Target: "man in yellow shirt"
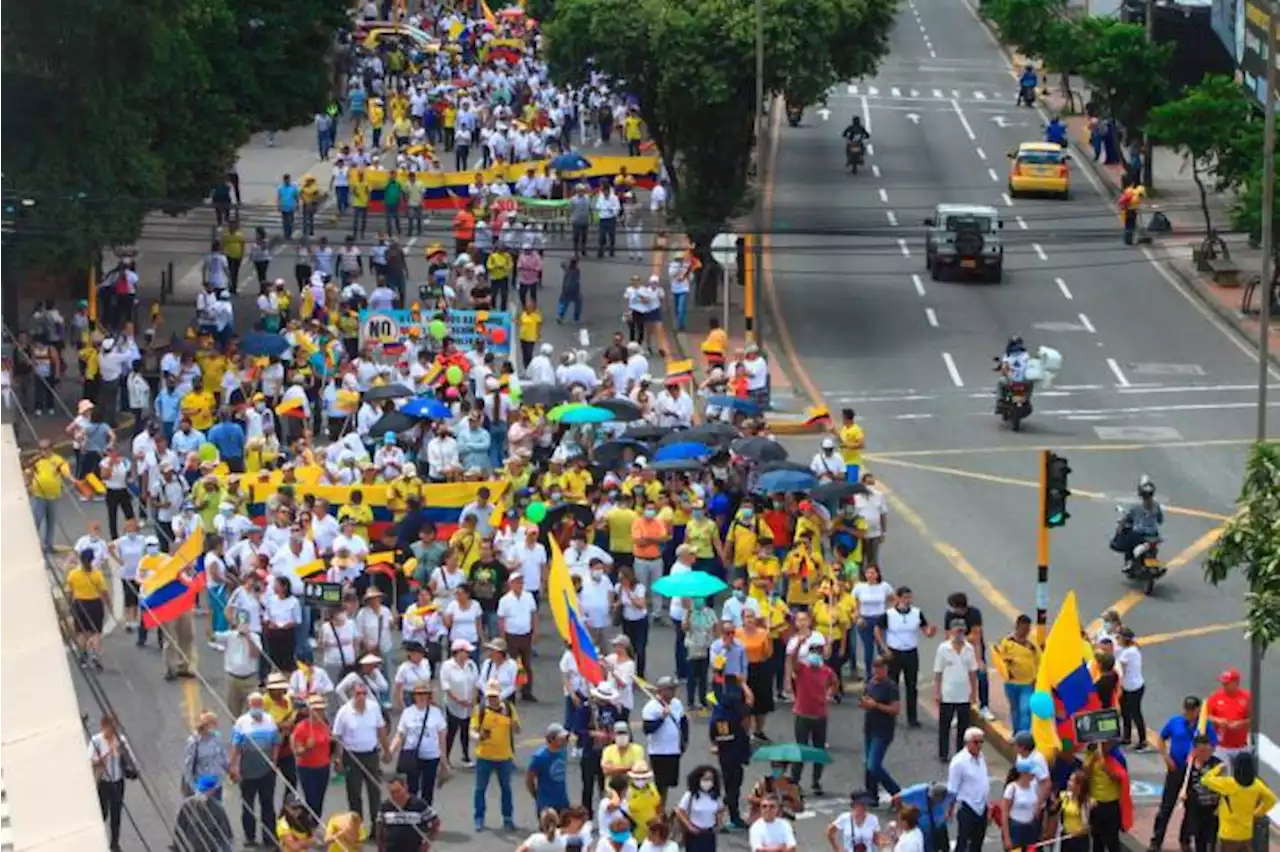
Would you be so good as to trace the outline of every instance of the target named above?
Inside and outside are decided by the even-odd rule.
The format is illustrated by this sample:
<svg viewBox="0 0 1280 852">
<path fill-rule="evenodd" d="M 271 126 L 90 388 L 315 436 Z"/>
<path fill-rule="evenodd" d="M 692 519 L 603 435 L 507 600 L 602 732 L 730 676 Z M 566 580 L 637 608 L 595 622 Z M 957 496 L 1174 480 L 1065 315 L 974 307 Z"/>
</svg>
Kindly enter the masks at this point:
<svg viewBox="0 0 1280 852">
<path fill-rule="evenodd" d="M 827 570 L 820 553 L 813 545 L 812 536 L 808 532 L 798 537 L 795 544 L 784 560 L 783 572 L 788 578 L 787 601 L 793 606 L 811 606 L 818 597 L 818 590 L 822 581 L 826 578 Z"/>
<path fill-rule="evenodd" d="M 543 317 L 536 303 L 527 299 L 519 315 L 519 336 L 522 359 L 522 363 L 526 368 L 534 356 L 537 345 L 540 339 Z"/>
<path fill-rule="evenodd" d="M 744 502 L 733 519 L 727 532 L 725 544 L 727 563 L 740 575 L 745 575 L 750 561 L 755 557 L 760 539 L 772 539 L 771 530 L 756 513 L 753 505 L 749 502 Z"/>
<path fill-rule="evenodd" d="M 1034 691 L 1041 653 L 1040 649 L 1031 638 L 1031 619 L 1024 613 L 1017 617 L 1013 633 L 1000 640 L 993 649 L 993 660 L 1000 661 L 996 665 L 1001 667 L 1005 682 L 1005 692 L 1010 709 L 1012 726 L 1015 732 L 1031 730 L 1030 698 Z"/>
<path fill-rule="evenodd" d="M 56 507 L 63 493 L 63 481 L 74 482 L 66 459 L 54 452 L 50 441 L 42 438 L 39 442 L 39 453 L 25 471 L 30 503 L 37 528 L 44 524 L 42 541 L 44 551 L 48 553 L 53 551 L 53 536 L 57 521 Z"/>
<path fill-rule="evenodd" d="M 634 564 L 634 547 L 632 535 L 633 525 L 638 516 L 633 507 L 633 500 L 630 494 L 624 493 L 619 496 L 617 505 L 604 516 L 605 527 L 608 533 L 608 549 L 617 568 L 630 567 Z"/>
<path fill-rule="evenodd" d="M 198 376 L 193 379 L 191 391 L 185 394 L 180 402 L 180 409 L 182 416 L 189 418 L 194 428 L 202 432 L 206 432 L 214 425 L 214 414 L 216 406 L 216 399 L 212 392 L 205 390 L 202 376 Z"/>
<path fill-rule="evenodd" d="M 709 367 L 719 366 L 723 367 L 727 350 L 728 338 L 727 332 L 721 326 L 719 319 L 712 316 L 709 320 L 709 330 L 700 347 L 702 353 Z"/>
<path fill-rule="evenodd" d="M 411 462 L 407 462 L 402 470 L 401 475 L 392 481 L 388 488 L 388 507 L 398 520 L 408 508 L 409 496 L 422 497 L 423 480 L 417 474 L 416 466 Z"/>
<path fill-rule="evenodd" d="M 373 520 L 372 509 L 363 500 L 363 493 L 357 489 L 350 493 L 348 503 L 339 508 L 336 519 L 343 525 L 344 535 L 354 535 L 360 537 L 373 549 L 374 543 L 369 540 L 369 526 Z M 345 527 L 348 523 L 352 524 L 349 530 Z"/>
<path fill-rule="evenodd" d="M 640 156 L 640 147 L 643 137 L 643 122 L 634 110 L 627 113 L 623 121 L 623 133 L 628 149 L 629 156 Z"/>
<path fill-rule="evenodd" d="M 587 456 L 579 455 L 572 460 L 570 469 L 561 476 L 560 483 L 565 501 L 578 504 L 586 504 L 586 492 L 592 481 L 591 473 L 587 467 Z"/>
<path fill-rule="evenodd" d="M 349 194 L 353 214 L 352 233 L 357 239 L 364 239 L 367 229 L 368 211 L 371 195 L 371 189 L 367 173 L 363 168 L 353 171 L 349 178 Z"/>
<path fill-rule="evenodd" d="M 865 445 L 865 438 L 862 428 L 855 421 L 855 411 L 851 408 L 844 408 L 842 412 L 842 424 L 838 431 L 837 436 L 842 456 L 846 464 L 846 482 L 855 483 L 860 482 L 860 470 L 863 450 Z"/>
<path fill-rule="evenodd" d="M 769 590 L 777 587 L 781 580 L 781 565 L 774 552 L 771 542 L 767 539 L 758 541 L 756 554 L 748 565 L 748 574 L 751 584 L 749 595 L 761 605 L 763 613 L 768 603 Z"/>
<path fill-rule="evenodd" d="M 504 245 L 498 245 L 488 256 L 485 261 L 485 265 L 490 281 L 490 286 L 492 293 L 491 302 L 495 309 L 500 308 L 505 311 L 509 302 L 512 280 L 515 264 L 511 253 Z"/>
<path fill-rule="evenodd" d="M 511 781 L 514 770 L 514 736 L 521 729 L 513 704 L 502 701 L 500 684 L 495 678 L 485 686 L 485 701 L 472 717 L 470 728 L 475 741 L 476 778 L 474 796 L 474 822 L 477 831 L 483 830 L 488 785 L 491 775 L 497 775 L 501 793 L 502 813 L 505 830 L 514 830 L 512 787 Z"/>
</svg>

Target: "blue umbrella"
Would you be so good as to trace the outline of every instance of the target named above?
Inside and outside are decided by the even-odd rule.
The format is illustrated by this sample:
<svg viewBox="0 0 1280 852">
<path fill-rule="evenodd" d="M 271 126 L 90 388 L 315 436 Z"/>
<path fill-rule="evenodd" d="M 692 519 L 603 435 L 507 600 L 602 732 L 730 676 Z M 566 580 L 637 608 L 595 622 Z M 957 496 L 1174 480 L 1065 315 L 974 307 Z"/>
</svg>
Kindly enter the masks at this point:
<svg viewBox="0 0 1280 852">
<path fill-rule="evenodd" d="M 680 442 L 658 448 L 653 460 L 661 461 L 700 460 L 710 455 L 710 451 L 706 445 L 694 442 Z"/>
<path fill-rule="evenodd" d="M 760 414 L 761 410 L 760 406 L 750 400 L 724 395 L 712 395 L 707 398 L 706 404 L 736 411 L 748 416 L 756 416 Z"/>
<path fill-rule="evenodd" d="M 252 356 L 263 356 L 274 357 L 279 355 L 288 349 L 290 344 L 286 339 L 277 334 L 271 334 L 263 332 L 254 332 L 246 335 L 240 339 L 239 348 L 242 353 Z"/>
<path fill-rule="evenodd" d="M 708 597 L 719 593 L 728 588 L 727 584 L 715 576 L 700 570 L 694 570 L 683 573 L 669 575 L 654 582 L 652 591 L 664 597 L 679 598 Z"/>
<path fill-rule="evenodd" d="M 564 425 L 601 424 L 615 420 L 615 415 L 609 410 L 588 405 L 571 409 L 564 412 L 558 422 Z"/>
<path fill-rule="evenodd" d="M 423 397 L 416 397 L 409 400 L 399 409 L 402 414 L 419 419 L 442 420 L 451 419 L 453 415 L 449 407 L 436 400 Z"/>
<path fill-rule="evenodd" d="M 806 492 L 817 486 L 818 482 L 817 478 L 811 474 L 790 470 L 777 470 L 761 475 L 758 480 L 757 490 L 765 493 L 786 492 Z"/>
<path fill-rule="evenodd" d="M 581 171 L 591 167 L 591 162 L 578 152 L 567 152 L 557 156 L 551 161 L 549 168 L 554 171 L 564 173 Z"/>
</svg>

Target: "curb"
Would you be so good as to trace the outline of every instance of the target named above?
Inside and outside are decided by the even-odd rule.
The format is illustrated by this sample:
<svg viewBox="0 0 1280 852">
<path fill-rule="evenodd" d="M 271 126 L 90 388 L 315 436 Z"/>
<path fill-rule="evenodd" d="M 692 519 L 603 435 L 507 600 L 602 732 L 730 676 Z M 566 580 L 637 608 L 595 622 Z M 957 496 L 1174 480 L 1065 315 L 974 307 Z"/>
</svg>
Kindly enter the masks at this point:
<svg viewBox="0 0 1280 852">
<path fill-rule="evenodd" d="M 1257 340 L 1255 333 L 1246 324 L 1245 319 L 1240 312 L 1215 298 L 1202 279 L 1197 275 L 1192 274 L 1169 261 L 1159 260 L 1161 264 L 1186 287 L 1204 305 L 1219 318 L 1225 322 L 1246 342 L 1256 346 Z M 1273 349 L 1269 353 L 1268 359 L 1274 367 L 1280 368 L 1280 354 Z"/>
</svg>

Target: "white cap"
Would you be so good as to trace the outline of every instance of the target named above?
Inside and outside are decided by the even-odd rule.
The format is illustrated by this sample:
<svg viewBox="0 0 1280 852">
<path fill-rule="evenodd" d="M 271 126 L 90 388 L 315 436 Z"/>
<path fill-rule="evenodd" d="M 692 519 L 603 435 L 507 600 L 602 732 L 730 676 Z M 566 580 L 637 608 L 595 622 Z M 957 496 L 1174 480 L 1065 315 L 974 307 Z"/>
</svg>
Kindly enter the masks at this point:
<svg viewBox="0 0 1280 852">
<path fill-rule="evenodd" d="M 833 438 L 829 437 L 826 437 L 822 440 L 821 445 L 822 449 L 835 449 L 835 442 Z"/>
<path fill-rule="evenodd" d="M 647 458 L 643 456 L 637 456 L 633 462 L 633 465 L 640 468 L 645 468 L 647 465 Z"/>
<path fill-rule="evenodd" d="M 656 284 L 660 283 L 660 279 L 658 275 L 654 274 L 649 277 L 649 284 Z"/>
<path fill-rule="evenodd" d="M 554 346 L 549 343 L 543 343 L 540 348 L 541 353 L 545 355 L 550 355 L 554 350 Z"/>
</svg>

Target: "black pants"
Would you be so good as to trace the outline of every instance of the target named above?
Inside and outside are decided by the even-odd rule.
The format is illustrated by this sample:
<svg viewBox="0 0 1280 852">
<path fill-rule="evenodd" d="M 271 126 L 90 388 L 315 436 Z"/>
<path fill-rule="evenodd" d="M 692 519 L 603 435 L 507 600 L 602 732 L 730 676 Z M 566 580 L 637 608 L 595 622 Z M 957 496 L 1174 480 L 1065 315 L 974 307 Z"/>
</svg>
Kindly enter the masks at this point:
<svg viewBox="0 0 1280 852">
<path fill-rule="evenodd" d="M 940 703 L 939 714 L 938 745 L 939 759 L 944 762 L 949 761 L 951 756 L 963 748 L 963 739 L 965 730 L 971 725 L 971 705 L 967 703 L 944 703 Z M 955 746 L 954 751 L 948 751 L 948 737 L 953 719 L 955 723 Z"/>
<path fill-rule="evenodd" d="M 580 760 L 580 770 L 582 789 L 581 804 L 589 813 L 594 813 L 593 806 L 594 796 L 597 792 L 603 797 L 604 785 L 604 779 L 601 767 L 601 751 L 594 747 L 584 750 Z"/>
<path fill-rule="evenodd" d="M 272 772 L 259 778 L 240 780 L 239 785 L 242 803 L 241 810 L 242 829 L 246 843 L 251 843 L 258 834 L 258 823 L 254 809 L 256 800 L 261 818 L 261 844 L 269 846 L 275 843 L 276 817 L 274 799 L 276 780 L 276 773 Z"/>
<path fill-rule="evenodd" d="M 237 290 L 241 267 L 243 259 L 239 257 L 235 258 L 228 258 L 228 286 L 229 292 L 233 295 L 237 294 Z"/>
<path fill-rule="evenodd" d="M 900 650 L 891 649 L 888 665 L 888 673 L 891 681 L 897 683 L 900 676 L 904 677 L 904 688 L 906 700 L 905 710 L 908 723 L 913 726 L 918 725 L 918 694 L 919 654 L 918 649 Z"/>
<path fill-rule="evenodd" d="M 637 672 L 641 678 L 645 676 L 647 657 L 647 644 L 649 633 L 649 622 L 647 617 L 642 619 L 632 620 L 624 619 L 622 623 L 622 631 L 631 641 L 634 651 Z"/>
<path fill-rule="evenodd" d="M 117 522 L 117 511 L 123 512 L 126 521 L 135 517 L 131 493 L 126 489 L 108 489 L 105 493 L 105 501 L 108 518 L 108 525 L 110 536 L 113 541 L 119 537 Z"/>
<path fill-rule="evenodd" d="M 102 818 L 109 823 L 111 849 L 119 849 L 119 843 L 126 781 L 122 779 L 118 781 L 111 781 L 99 780 L 96 785 Z"/>
<path fill-rule="evenodd" d="M 808 745 L 825 750 L 827 738 L 827 718 L 796 715 L 794 719 L 794 727 L 795 741 L 801 745 Z M 820 785 L 823 769 L 823 765 L 815 763 L 812 770 L 813 784 L 816 788 Z M 794 783 L 799 784 L 803 770 L 803 764 L 798 763 L 792 765 L 791 778 Z"/>
<path fill-rule="evenodd" d="M 721 774 L 725 787 L 724 793 L 730 821 L 736 823 L 742 822 L 740 808 L 741 790 L 744 778 L 744 764 L 736 759 L 727 760 L 722 756 L 719 760 Z"/>
<path fill-rule="evenodd" d="M 976 812 L 967 805 L 961 803 L 957 808 L 957 837 L 954 852 L 981 852 L 987 825 L 987 816 L 985 812 L 980 814 Z"/>
<path fill-rule="evenodd" d="M 1180 830 L 1180 841 L 1193 845 L 1196 852 L 1210 852 L 1214 847 L 1218 833 L 1219 821 L 1214 808 L 1201 806 L 1190 802 L 1185 810 Z"/>
<path fill-rule="evenodd" d="M 349 811 L 361 814 L 362 790 L 368 806 L 366 824 L 372 824 L 376 821 L 381 801 L 381 770 L 378 751 L 355 753 L 344 750 L 343 755 L 346 797 Z"/>
<path fill-rule="evenodd" d="M 1145 685 L 1133 691 L 1122 691 L 1119 703 L 1122 719 L 1122 739 L 1127 745 L 1133 742 L 1131 735 L 1136 727 L 1138 745 L 1147 741 L 1147 730 L 1141 704 L 1145 691 Z"/>
<path fill-rule="evenodd" d="M 616 228 L 617 222 L 616 218 L 601 218 L 598 222 L 598 246 L 597 257 L 601 258 L 605 256 L 606 247 L 610 257 L 615 257 L 616 241 Z"/>
<path fill-rule="evenodd" d="M 446 711 L 447 730 L 446 735 L 446 759 L 451 754 L 455 737 L 460 734 L 461 746 L 463 760 L 470 760 L 469 745 L 469 719 L 461 717 L 457 717 Z"/>
<path fill-rule="evenodd" d="M 300 791 L 298 780 L 296 757 L 290 754 L 280 756 L 277 761 L 277 768 L 283 783 L 281 793 L 281 801 L 280 810 L 282 810 L 284 799 L 296 790 Z"/>
<path fill-rule="evenodd" d="M 572 224 L 572 237 L 573 253 L 576 255 L 583 255 L 587 253 L 588 230 L 588 225 L 584 224 Z"/>
<path fill-rule="evenodd" d="M 1120 838 L 1121 822 L 1119 801 L 1111 802 L 1094 802 L 1089 812 L 1089 825 L 1093 852 L 1121 852 Z"/>
<path fill-rule="evenodd" d="M 934 828 L 931 832 L 926 832 L 925 838 L 926 848 L 929 852 L 951 852 L 951 848 L 947 825 L 943 825 Z"/>
<path fill-rule="evenodd" d="M 1154 822 L 1150 845 L 1153 848 L 1162 848 L 1168 826 L 1184 785 L 1186 765 L 1178 769 L 1166 772 L 1162 797 Z M 1188 841 L 1189 821 L 1185 814 L 1179 834 L 1180 845 L 1185 845 Z"/>
<path fill-rule="evenodd" d="M 262 260 L 260 261 L 253 261 L 253 264 L 260 290 L 264 289 L 267 282 L 267 278 L 269 265 L 270 260 Z"/>
</svg>

